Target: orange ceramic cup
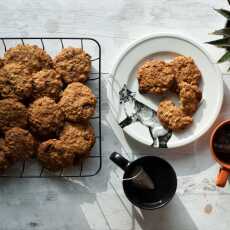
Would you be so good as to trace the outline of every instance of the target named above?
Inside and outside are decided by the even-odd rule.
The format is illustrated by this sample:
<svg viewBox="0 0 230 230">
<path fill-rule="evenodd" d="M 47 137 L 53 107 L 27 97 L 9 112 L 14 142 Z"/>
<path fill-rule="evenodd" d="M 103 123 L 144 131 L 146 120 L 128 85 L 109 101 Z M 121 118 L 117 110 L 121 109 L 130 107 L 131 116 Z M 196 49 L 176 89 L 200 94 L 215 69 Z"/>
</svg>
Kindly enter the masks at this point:
<svg viewBox="0 0 230 230">
<path fill-rule="evenodd" d="M 215 151 L 213 146 L 214 142 L 214 138 L 216 133 L 219 129 L 224 127 L 226 124 L 230 124 L 230 119 L 224 121 L 219 124 L 218 125 L 214 130 L 211 135 L 210 143 L 210 147 L 212 154 L 213 158 L 221 165 L 220 169 L 216 178 L 216 185 L 220 187 L 224 187 L 227 181 L 228 177 L 230 173 L 230 164 L 223 161 L 219 159 L 217 153 Z"/>
</svg>

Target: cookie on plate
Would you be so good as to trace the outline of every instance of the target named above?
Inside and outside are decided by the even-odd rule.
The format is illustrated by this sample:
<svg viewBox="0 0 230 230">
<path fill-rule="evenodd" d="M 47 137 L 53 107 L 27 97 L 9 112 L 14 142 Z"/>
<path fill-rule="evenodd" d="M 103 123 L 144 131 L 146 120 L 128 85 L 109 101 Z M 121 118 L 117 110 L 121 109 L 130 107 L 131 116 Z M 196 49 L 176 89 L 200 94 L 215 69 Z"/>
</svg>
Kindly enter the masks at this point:
<svg viewBox="0 0 230 230">
<path fill-rule="evenodd" d="M 0 130 L 2 131 L 6 131 L 11 128 L 13 127 L 17 127 L 26 128 L 27 124 L 27 120 L 28 116 L 26 107 L 20 102 L 18 100 L 9 98 L 10 99 L 4 99 L 0 100 Z"/>
<path fill-rule="evenodd" d="M 180 84 L 179 82 L 179 92 L 180 106 L 182 110 L 185 114 L 191 115 L 195 113 L 197 109 L 202 97 L 202 93 L 197 85 L 192 85 L 185 82 L 181 82 Z"/>
<path fill-rule="evenodd" d="M 52 99 L 48 97 L 41 97 L 33 102 L 30 106 L 28 110 L 29 116 L 29 122 L 31 131 L 36 135 L 42 137 L 48 137 L 55 136 L 57 135 L 64 124 L 64 115 L 59 105 Z"/>
<path fill-rule="evenodd" d="M 63 84 L 61 80 L 60 74 L 58 74 L 55 70 L 51 69 L 45 69 L 35 73 L 32 77 L 33 93 L 32 95 L 34 99 L 37 99 L 41 97 L 47 96 L 57 101 L 59 98 L 61 90 L 62 90 Z"/>
<path fill-rule="evenodd" d="M 170 100 L 166 100 L 168 99 L 161 101 L 158 108 L 157 115 L 162 124 L 167 128 L 174 131 L 180 130 L 185 128 L 192 123 L 193 120 L 192 117 L 187 115 L 179 108 Z"/>
<path fill-rule="evenodd" d="M 83 84 L 78 82 L 76 82 L 68 85 L 64 91 L 60 100 L 59 104 L 64 112 L 67 120 L 72 122 L 83 121 L 87 120 L 91 118 L 95 112 L 96 102 L 96 98 L 90 88 Z"/>
<path fill-rule="evenodd" d="M 170 64 L 174 70 L 175 74 L 175 79 L 176 83 L 173 88 L 173 91 L 178 93 L 179 92 L 179 88 L 178 87 L 180 82 L 185 82 L 192 85 L 199 85 L 199 84 L 201 77 L 201 73 L 194 61 L 191 57 L 179 56 L 178 56 L 170 62 Z"/>
<path fill-rule="evenodd" d="M 39 71 L 42 69 L 49 69 L 53 67 L 53 63 L 51 57 L 42 49 L 35 45 L 22 45 L 20 44 L 15 47 L 7 50 L 4 55 L 4 63 L 6 64 L 13 63 L 17 63 L 22 65 L 26 67 L 29 72 L 32 73 Z"/>
<path fill-rule="evenodd" d="M 138 72 L 138 77 L 137 77 L 139 85 L 139 92 L 142 93 L 147 93 L 157 95 L 161 95 L 171 88 L 172 85 L 174 80 L 174 72 L 170 64 L 166 63 L 163 61 L 156 60 L 153 60 L 149 61 L 144 62 L 144 64 L 139 67 Z"/>
<path fill-rule="evenodd" d="M 82 49 L 78 48 L 68 47 L 68 48 L 61 49 L 63 50 L 54 58 L 54 61 L 55 69 L 61 74 L 63 81 L 67 84 L 74 82 L 85 82 L 88 78 L 91 68 L 91 59 L 90 55 L 83 51 Z"/>
</svg>

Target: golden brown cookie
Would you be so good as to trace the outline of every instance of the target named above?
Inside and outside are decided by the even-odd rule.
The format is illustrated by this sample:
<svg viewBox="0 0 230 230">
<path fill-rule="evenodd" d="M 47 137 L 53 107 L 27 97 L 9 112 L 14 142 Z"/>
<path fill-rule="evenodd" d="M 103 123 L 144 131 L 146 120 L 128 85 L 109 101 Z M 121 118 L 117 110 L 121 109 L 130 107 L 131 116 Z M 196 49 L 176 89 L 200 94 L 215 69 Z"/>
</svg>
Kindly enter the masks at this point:
<svg viewBox="0 0 230 230">
<path fill-rule="evenodd" d="M 0 151 L 0 174 L 4 172 L 5 170 L 11 166 L 11 164 L 7 158 L 5 152 L 1 150 Z"/>
<path fill-rule="evenodd" d="M 55 103 L 55 101 L 48 97 L 43 97 L 34 101 L 30 106 L 28 110 L 29 116 L 29 121 L 31 132 L 38 136 L 44 137 L 55 136 L 57 135 L 64 124 L 64 115 L 59 105 Z"/>
<path fill-rule="evenodd" d="M 48 69 L 52 68 L 53 65 L 51 57 L 42 49 L 35 45 L 22 45 L 20 44 L 16 46 L 16 47 L 8 49 L 4 55 L 4 60 L 5 64 L 13 63 L 17 63 L 22 65 L 26 67 L 30 73 L 33 73 L 41 70 L 42 69 Z"/>
<path fill-rule="evenodd" d="M 67 84 L 74 82 L 85 82 L 88 78 L 89 74 L 91 70 L 91 56 L 82 50 L 83 49 L 70 47 L 69 48 L 65 48 L 55 57 L 54 62 L 55 68 L 61 75 L 63 79 L 63 81 Z"/>
<path fill-rule="evenodd" d="M 4 67 L 0 69 L 0 94 L 2 98 L 17 98 L 18 100 L 22 100 L 26 99 L 30 97 L 32 93 L 32 83 L 31 76 L 29 72 L 25 67 L 21 65 L 16 63 L 14 63 L 10 64 L 4 65 Z"/>
<path fill-rule="evenodd" d="M 201 73 L 200 71 L 191 57 L 179 56 L 174 59 L 174 60 L 170 62 L 170 64 L 174 70 L 175 74 L 176 86 L 175 84 L 174 91 L 178 92 L 178 86 L 180 82 L 184 82 L 188 83 L 192 85 L 199 85 L 199 82 L 201 78 Z"/>
<path fill-rule="evenodd" d="M 94 131 L 92 127 L 89 123 L 74 123 L 76 124 L 67 123 L 64 127 L 64 128 L 60 135 L 60 140 L 61 140 L 72 149 L 76 155 L 77 159 L 78 157 L 87 156 L 95 143 L 95 138 Z"/>
<path fill-rule="evenodd" d="M 96 102 L 96 98 L 94 94 L 92 93 L 91 89 L 81 83 L 77 82 L 68 85 L 64 91 L 61 99 L 59 103 L 61 107 L 65 114 L 66 119 L 69 121 L 75 122 L 85 120 L 87 120 L 92 117 L 95 112 Z"/>
<path fill-rule="evenodd" d="M 197 109 L 202 97 L 202 93 L 198 87 L 197 85 L 192 85 L 185 82 L 181 82 L 180 84 L 179 82 L 179 92 L 180 106 L 184 113 L 188 115 L 191 115 L 195 113 Z"/>
<path fill-rule="evenodd" d="M 36 73 L 32 76 L 33 94 L 34 95 L 32 95 L 34 99 L 38 99 L 40 97 L 47 96 L 55 100 L 58 100 L 61 91 L 63 86 L 60 75 L 54 70 L 50 69 L 50 70 L 45 69 Z"/>
<path fill-rule="evenodd" d="M 25 128 L 27 125 L 27 120 L 28 116 L 26 107 L 21 103 L 15 99 L 3 99 L 1 100 L 0 101 L 0 130 L 5 131 L 13 127 L 18 127 Z"/>
<path fill-rule="evenodd" d="M 51 139 L 42 143 L 41 143 L 38 149 L 37 157 L 38 159 L 44 167 L 52 171 L 57 171 L 64 168 L 71 166 L 74 164 L 74 159 L 75 155 L 68 146 L 63 143 L 64 142 L 56 139 Z"/>
<path fill-rule="evenodd" d="M 160 95 L 164 93 L 171 88 L 172 85 L 174 80 L 174 73 L 172 67 L 168 64 L 163 61 L 155 60 L 150 60 L 152 61 L 147 61 L 142 65 L 139 67 L 138 71 L 138 75 L 139 89 L 140 93 L 148 93 L 156 95 Z"/>
<path fill-rule="evenodd" d="M 0 67 L 1 69 L 4 65 L 4 59 L 0 58 Z"/>
<path fill-rule="evenodd" d="M 161 101 L 158 108 L 157 115 L 162 124 L 167 128 L 174 131 L 180 130 L 185 128 L 192 123 L 193 120 L 192 117 L 185 114 L 183 112 L 180 108 L 176 107 L 176 105 L 170 100 L 163 100 L 165 101 Z"/>
<path fill-rule="evenodd" d="M 5 142 L 3 138 L 0 138 L 0 173 L 3 173 L 6 169 L 10 167 L 11 165 L 10 161 L 7 158 L 6 153 Z"/>
<path fill-rule="evenodd" d="M 29 159 L 35 154 L 36 146 L 36 142 L 35 140 L 29 131 L 21 128 L 15 127 L 14 127 L 5 132 L 5 145 L 7 150 L 6 153 L 7 158 L 12 162 L 15 162 L 19 160 L 25 160 Z"/>
</svg>

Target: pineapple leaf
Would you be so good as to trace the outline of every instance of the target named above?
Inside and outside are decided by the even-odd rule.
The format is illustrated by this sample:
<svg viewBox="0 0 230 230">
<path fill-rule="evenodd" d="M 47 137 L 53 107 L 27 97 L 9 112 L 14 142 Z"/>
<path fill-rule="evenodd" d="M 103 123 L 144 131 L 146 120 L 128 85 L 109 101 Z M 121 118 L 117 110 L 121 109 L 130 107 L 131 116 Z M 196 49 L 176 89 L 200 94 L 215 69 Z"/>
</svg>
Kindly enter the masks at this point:
<svg viewBox="0 0 230 230">
<path fill-rule="evenodd" d="M 228 50 L 218 61 L 218 63 L 222 63 L 230 59 L 230 53 Z"/>
<path fill-rule="evenodd" d="M 230 37 L 225 37 L 227 38 L 224 38 L 208 42 L 205 42 L 208 44 L 218 46 L 216 47 L 229 48 L 230 46 Z"/>
<path fill-rule="evenodd" d="M 223 28 L 225 29 L 216 30 L 212 33 L 210 34 L 217 35 L 230 36 L 230 28 Z"/>
<path fill-rule="evenodd" d="M 216 11 L 220 14 L 227 18 L 229 21 L 230 19 L 230 11 L 223 9 L 215 9 L 215 11 Z"/>
</svg>

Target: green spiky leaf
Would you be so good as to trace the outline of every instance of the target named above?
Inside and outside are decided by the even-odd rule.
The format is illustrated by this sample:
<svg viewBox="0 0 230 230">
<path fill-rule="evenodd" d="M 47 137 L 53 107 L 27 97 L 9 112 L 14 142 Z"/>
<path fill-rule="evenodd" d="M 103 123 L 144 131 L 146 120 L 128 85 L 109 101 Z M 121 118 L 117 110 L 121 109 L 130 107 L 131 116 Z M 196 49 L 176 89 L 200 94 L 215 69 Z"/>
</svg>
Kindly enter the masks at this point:
<svg viewBox="0 0 230 230">
<path fill-rule="evenodd" d="M 225 28 L 223 29 L 217 30 L 210 34 L 217 35 L 230 36 L 230 28 Z"/>
<path fill-rule="evenodd" d="M 227 18 L 229 21 L 230 19 L 230 11 L 223 9 L 215 9 L 215 11 L 216 11 L 220 14 Z"/>
<path fill-rule="evenodd" d="M 208 44 L 218 46 L 216 47 L 229 48 L 230 46 L 230 37 L 225 37 L 227 38 L 224 38 L 208 42 L 206 43 Z"/>
<path fill-rule="evenodd" d="M 230 53 L 228 50 L 218 61 L 218 63 L 222 63 L 230 59 Z"/>
</svg>

